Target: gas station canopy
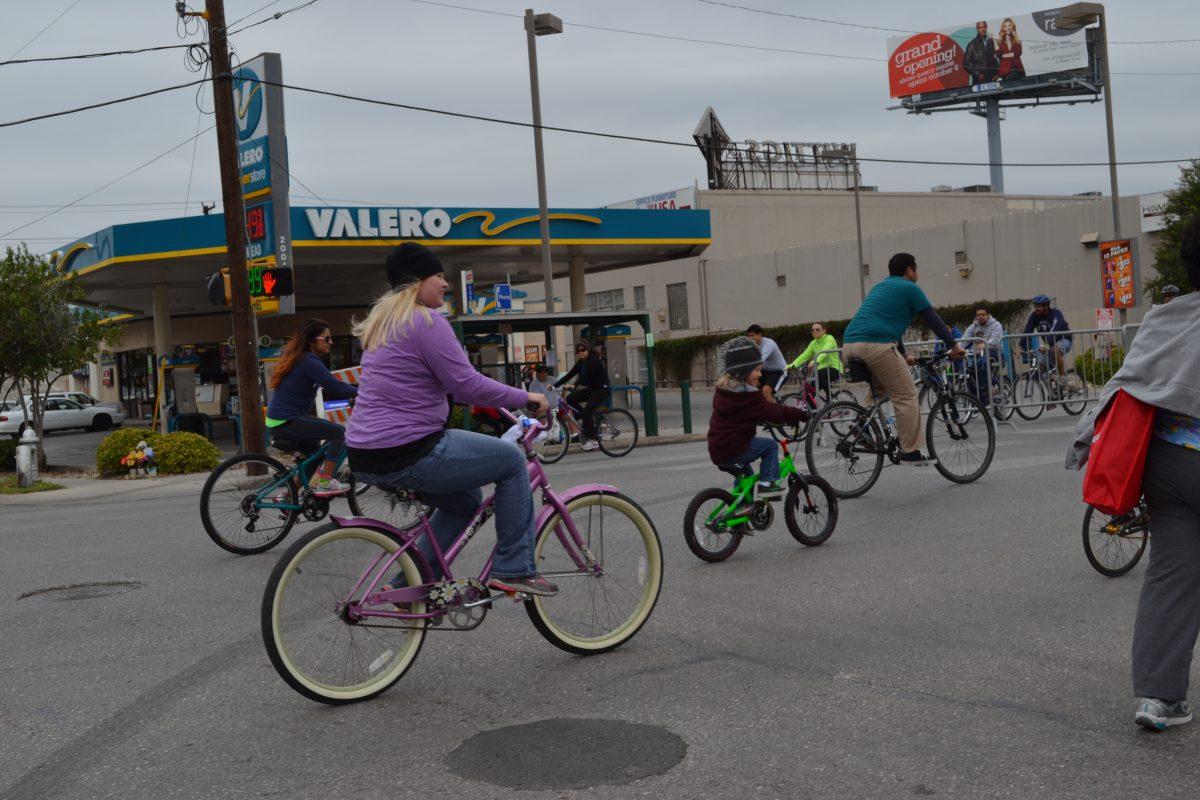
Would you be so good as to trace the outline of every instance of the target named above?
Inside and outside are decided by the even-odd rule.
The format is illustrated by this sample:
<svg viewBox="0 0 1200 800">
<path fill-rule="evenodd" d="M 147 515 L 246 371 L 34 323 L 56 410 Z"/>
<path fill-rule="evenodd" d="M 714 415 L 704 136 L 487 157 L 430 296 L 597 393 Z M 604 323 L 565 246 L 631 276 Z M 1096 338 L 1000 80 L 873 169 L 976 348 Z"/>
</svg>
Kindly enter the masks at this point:
<svg viewBox="0 0 1200 800">
<path fill-rule="evenodd" d="M 436 249 L 452 280 L 459 270 L 471 269 L 477 286 L 508 280 L 516 284 L 542 279 L 538 210 L 525 208 L 323 207 L 292 207 L 291 222 L 297 308 L 364 307 L 386 288 L 382 266 L 387 252 L 402 241 L 415 241 Z M 90 304 L 140 317 L 151 315 L 153 286 L 168 284 L 170 315 L 212 312 L 205 290 L 205 278 L 227 264 L 223 214 L 113 225 L 62 247 L 60 265 L 86 284 Z M 711 242 L 708 210 L 552 209 L 549 213 L 555 276 L 567 275 L 572 258 L 582 259 L 585 273 L 695 256 Z"/>
</svg>

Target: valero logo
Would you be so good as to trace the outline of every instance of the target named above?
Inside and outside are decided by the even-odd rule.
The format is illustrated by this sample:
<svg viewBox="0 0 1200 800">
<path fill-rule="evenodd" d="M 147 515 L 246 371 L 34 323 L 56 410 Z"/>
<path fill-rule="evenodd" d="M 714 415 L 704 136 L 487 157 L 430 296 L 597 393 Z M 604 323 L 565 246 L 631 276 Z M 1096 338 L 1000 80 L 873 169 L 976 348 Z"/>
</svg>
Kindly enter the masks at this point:
<svg viewBox="0 0 1200 800">
<path fill-rule="evenodd" d="M 243 67 L 234 74 L 233 86 L 235 115 L 237 120 L 239 141 L 244 141 L 251 138 L 258 128 L 263 112 L 263 85 L 259 82 L 260 78 L 253 70 Z"/>
</svg>

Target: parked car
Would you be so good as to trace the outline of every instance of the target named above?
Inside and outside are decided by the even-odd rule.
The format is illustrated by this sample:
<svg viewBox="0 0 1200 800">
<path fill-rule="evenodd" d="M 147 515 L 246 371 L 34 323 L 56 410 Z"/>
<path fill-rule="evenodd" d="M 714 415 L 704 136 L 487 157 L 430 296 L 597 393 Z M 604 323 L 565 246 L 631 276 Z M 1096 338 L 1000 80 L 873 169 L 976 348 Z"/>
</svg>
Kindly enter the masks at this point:
<svg viewBox="0 0 1200 800">
<path fill-rule="evenodd" d="M 43 430 L 47 431 L 80 428 L 90 431 L 97 430 L 105 430 L 124 421 L 125 417 L 123 410 L 104 406 L 83 406 L 71 400 L 54 397 L 47 399 L 43 419 Z M 17 439 L 31 422 L 27 421 L 20 401 L 10 400 L 0 404 L 0 434 L 8 434 Z"/>
<path fill-rule="evenodd" d="M 48 399 L 63 399 L 70 400 L 82 406 L 95 406 L 123 410 L 123 407 L 118 403 L 109 403 L 103 402 L 92 396 L 84 392 L 70 391 L 55 391 L 48 394 Z"/>
</svg>

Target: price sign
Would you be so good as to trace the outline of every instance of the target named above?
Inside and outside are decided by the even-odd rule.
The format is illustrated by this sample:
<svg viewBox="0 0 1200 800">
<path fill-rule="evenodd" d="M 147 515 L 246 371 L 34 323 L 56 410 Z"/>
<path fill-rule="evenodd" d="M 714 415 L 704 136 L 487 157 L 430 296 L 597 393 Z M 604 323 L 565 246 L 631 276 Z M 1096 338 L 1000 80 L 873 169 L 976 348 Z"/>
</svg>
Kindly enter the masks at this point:
<svg viewBox="0 0 1200 800">
<path fill-rule="evenodd" d="M 266 219 L 266 211 L 264 205 L 259 205 L 246 209 L 246 231 L 247 237 L 250 242 L 259 242 L 266 238 L 267 234 Z"/>
</svg>

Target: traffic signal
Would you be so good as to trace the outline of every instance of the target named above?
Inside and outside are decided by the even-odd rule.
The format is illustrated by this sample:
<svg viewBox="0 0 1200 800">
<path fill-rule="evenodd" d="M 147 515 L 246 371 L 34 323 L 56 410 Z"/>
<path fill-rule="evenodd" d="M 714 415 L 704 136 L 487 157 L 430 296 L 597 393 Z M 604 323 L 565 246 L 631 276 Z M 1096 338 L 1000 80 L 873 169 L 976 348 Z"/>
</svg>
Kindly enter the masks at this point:
<svg viewBox="0 0 1200 800">
<path fill-rule="evenodd" d="M 218 272 L 209 275 L 206 282 L 207 296 L 212 304 L 217 305 L 229 306 L 231 302 L 230 278 L 228 269 L 222 269 Z"/>
<path fill-rule="evenodd" d="M 261 275 L 257 281 L 252 281 L 252 285 L 257 282 L 257 288 L 261 288 L 261 292 L 254 292 L 252 294 L 269 297 L 284 297 L 294 293 L 292 269 L 287 268 L 266 268 L 261 270 Z"/>
</svg>

